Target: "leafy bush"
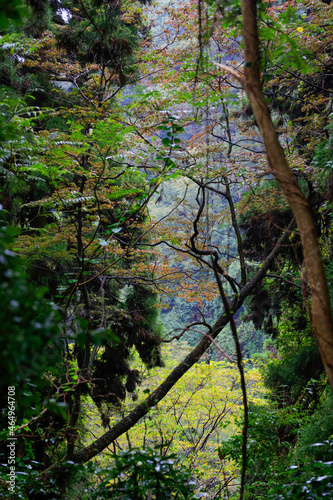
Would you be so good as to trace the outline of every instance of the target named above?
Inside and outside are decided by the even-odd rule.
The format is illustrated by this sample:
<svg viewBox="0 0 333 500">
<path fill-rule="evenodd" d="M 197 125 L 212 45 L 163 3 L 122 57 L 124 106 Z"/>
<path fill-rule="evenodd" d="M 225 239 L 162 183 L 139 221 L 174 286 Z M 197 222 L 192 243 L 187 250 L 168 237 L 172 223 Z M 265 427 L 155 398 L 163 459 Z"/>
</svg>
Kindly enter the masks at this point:
<svg viewBox="0 0 333 500">
<path fill-rule="evenodd" d="M 327 397 L 323 400 L 318 408 L 310 418 L 306 426 L 302 428 L 300 435 L 296 452 L 296 456 L 303 460 L 306 459 L 309 461 L 322 460 L 328 460 L 331 458 L 332 452 L 329 447 L 317 444 L 319 443 L 324 443 L 333 438 L 333 398 L 331 393 L 328 393 Z"/>
<path fill-rule="evenodd" d="M 49 382 L 44 375 L 54 376 L 62 357 L 63 343 L 59 336 L 61 330 L 60 315 L 57 309 L 44 298 L 45 290 L 34 287 L 27 280 L 21 259 L 8 248 L 18 231 L 0 221 L 0 346 L 2 353 L 2 375 L 0 381 L 0 423 L 3 430 L 0 435 L 0 457 L 2 471 L 0 481 L 0 494 L 5 498 L 48 498 L 57 498 L 55 481 L 50 481 L 46 486 L 38 471 L 38 467 L 43 467 L 45 463 L 38 463 L 31 442 L 37 447 L 42 438 L 40 425 L 44 422 L 42 417 L 46 410 L 57 419 L 66 419 L 63 402 L 52 399 L 49 390 Z M 23 425 L 23 427 L 16 435 L 16 480 L 14 497 L 8 489 L 8 471 L 9 455 L 7 438 L 9 433 L 13 437 L 16 427 Z M 29 420 L 32 424 L 36 417 L 40 420 L 36 424 L 35 433 L 30 429 Z M 48 441 L 52 444 L 53 436 L 48 428 Z"/>
<path fill-rule="evenodd" d="M 133 449 L 114 456 L 115 462 L 113 468 L 102 469 L 98 475 L 103 477 L 102 481 L 92 498 L 96 500 L 111 498 L 119 500 L 170 500 L 168 499 L 188 500 L 200 497 L 194 495 L 193 489 L 194 485 L 190 480 L 190 474 L 185 469 L 179 468 L 175 465 L 175 455 L 161 456 L 153 450 L 149 449 L 143 450 Z"/>
<path fill-rule="evenodd" d="M 264 380 L 267 387 L 272 390 L 275 396 L 280 396 L 281 404 L 295 404 L 297 400 L 302 396 L 305 402 L 307 393 L 306 388 L 310 382 L 320 379 L 323 369 L 321 358 L 314 339 L 309 339 L 308 343 L 299 347 L 297 351 L 290 351 L 290 353 L 282 358 L 273 360 L 264 367 Z M 312 406 L 318 404 L 318 398 L 316 392 L 320 390 L 320 384 L 315 384 L 310 398 Z"/>
<path fill-rule="evenodd" d="M 321 500 L 322 498 L 333 499 L 333 441 L 324 443 L 315 443 L 314 446 L 322 446 L 327 448 L 330 452 L 331 460 L 327 461 L 309 462 L 301 462 L 299 465 L 290 467 L 288 470 L 283 472 L 277 480 L 277 484 L 268 494 L 267 498 L 274 500 Z"/>
<path fill-rule="evenodd" d="M 27 418 L 37 413 L 41 406 L 39 391 L 49 384 L 43 377 L 43 373 L 53 369 L 60 360 L 63 347 L 63 342 L 59 339 L 60 327 L 60 316 L 56 308 L 44 299 L 45 290 L 37 289 L 28 282 L 25 276 L 21 260 L 8 247 L 18 230 L 3 225 L 0 229 L 0 345 L 2 355 L 2 373 L 0 384 L 1 408 L 6 404 L 8 386 L 16 386 L 16 400 L 20 402 L 20 406 L 17 410 L 17 418 Z"/>
<path fill-rule="evenodd" d="M 249 423 L 247 447 L 246 500 L 253 500 L 266 499 L 268 490 L 276 484 L 279 473 L 283 473 L 289 464 L 289 454 L 296 440 L 302 417 L 296 408 L 288 407 L 280 408 L 275 403 L 260 406 L 249 404 Z M 225 457 L 234 459 L 240 466 L 242 462 L 241 450 L 242 434 L 238 433 L 223 445 L 220 450 Z M 239 428 L 243 427 L 243 421 L 239 421 Z"/>
</svg>

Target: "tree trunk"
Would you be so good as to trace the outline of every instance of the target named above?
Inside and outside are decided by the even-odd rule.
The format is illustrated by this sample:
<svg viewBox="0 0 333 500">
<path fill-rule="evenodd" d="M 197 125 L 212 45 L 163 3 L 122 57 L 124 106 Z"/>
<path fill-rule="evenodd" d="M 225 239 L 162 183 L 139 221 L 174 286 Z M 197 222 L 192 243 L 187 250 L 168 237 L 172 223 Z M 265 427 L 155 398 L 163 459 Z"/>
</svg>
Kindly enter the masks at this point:
<svg viewBox="0 0 333 500">
<path fill-rule="evenodd" d="M 245 59 L 245 77 L 241 80 L 246 92 L 266 148 L 268 162 L 274 176 L 284 193 L 295 216 L 301 239 L 308 280 L 311 288 L 312 303 L 311 308 L 311 320 L 319 351 L 333 392 L 333 328 L 332 324 L 329 294 L 314 223 L 309 204 L 303 195 L 289 166 L 283 149 L 280 144 L 263 95 L 260 82 L 260 60 L 256 0 L 241 0 Z"/>
</svg>

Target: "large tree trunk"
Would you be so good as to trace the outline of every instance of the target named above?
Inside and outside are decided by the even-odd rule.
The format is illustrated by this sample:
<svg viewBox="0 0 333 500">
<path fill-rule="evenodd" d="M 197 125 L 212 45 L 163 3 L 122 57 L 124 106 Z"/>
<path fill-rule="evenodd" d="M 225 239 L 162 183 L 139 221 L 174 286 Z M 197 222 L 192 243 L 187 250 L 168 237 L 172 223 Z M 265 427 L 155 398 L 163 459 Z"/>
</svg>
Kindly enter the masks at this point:
<svg viewBox="0 0 333 500">
<path fill-rule="evenodd" d="M 294 214 L 300 235 L 302 244 L 307 276 L 311 289 L 312 302 L 311 311 L 311 320 L 316 340 L 332 391 L 333 393 L 333 330 L 329 294 L 314 223 L 309 205 L 302 193 L 289 166 L 283 149 L 280 144 L 263 95 L 260 82 L 260 60 L 256 0 L 241 0 L 245 59 L 245 78 L 241 79 L 246 92 L 266 148 L 269 165 L 275 178 L 283 191 Z"/>
</svg>

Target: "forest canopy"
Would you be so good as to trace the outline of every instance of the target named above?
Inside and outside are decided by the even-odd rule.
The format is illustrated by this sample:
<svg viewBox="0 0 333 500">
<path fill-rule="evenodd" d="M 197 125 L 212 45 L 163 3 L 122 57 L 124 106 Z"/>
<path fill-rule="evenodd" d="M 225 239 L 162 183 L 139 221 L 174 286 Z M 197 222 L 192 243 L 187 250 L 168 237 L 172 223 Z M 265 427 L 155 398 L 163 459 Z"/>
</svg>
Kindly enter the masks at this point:
<svg viewBox="0 0 333 500">
<path fill-rule="evenodd" d="M 0 338 L 3 372 L 1 382 L 0 490 L 4 498 L 37 499 L 286 499 L 318 499 L 333 496 L 333 330 L 331 304 L 333 293 L 333 230 L 332 75 L 333 7 L 330 1 L 208 0 L 141 1 L 115 0 L 12 0 L 1 3 L 0 26 Z"/>
</svg>

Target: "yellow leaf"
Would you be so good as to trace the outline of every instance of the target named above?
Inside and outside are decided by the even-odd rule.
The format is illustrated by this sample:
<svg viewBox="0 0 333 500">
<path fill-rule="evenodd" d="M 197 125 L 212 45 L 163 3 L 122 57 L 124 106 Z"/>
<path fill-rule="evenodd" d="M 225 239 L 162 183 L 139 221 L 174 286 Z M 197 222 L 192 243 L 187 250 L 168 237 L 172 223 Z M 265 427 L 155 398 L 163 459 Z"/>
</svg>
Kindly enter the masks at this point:
<svg viewBox="0 0 333 500">
<path fill-rule="evenodd" d="M 304 29 L 303 27 L 297 27 L 297 31 L 301 33 L 305 30 Z"/>
</svg>

